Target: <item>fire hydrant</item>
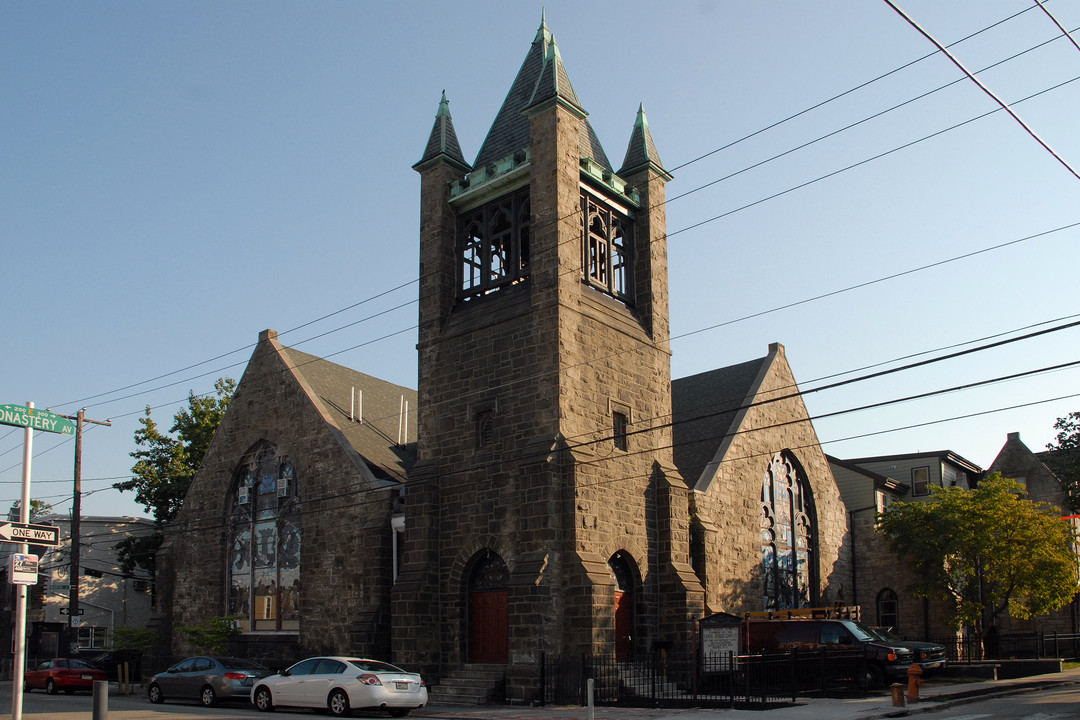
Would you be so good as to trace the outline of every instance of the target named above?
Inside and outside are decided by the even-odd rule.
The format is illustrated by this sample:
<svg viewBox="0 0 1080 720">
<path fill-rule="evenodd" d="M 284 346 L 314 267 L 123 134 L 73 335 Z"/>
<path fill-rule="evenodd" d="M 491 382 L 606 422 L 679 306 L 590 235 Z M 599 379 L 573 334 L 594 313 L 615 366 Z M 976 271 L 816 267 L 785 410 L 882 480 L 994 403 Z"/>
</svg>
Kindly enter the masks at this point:
<svg viewBox="0 0 1080 720">
<path fill-rule="evenodd" d="M 907 698 L 908 702 L 916 702 L 919 698 L 919 688 L 923 682 L 922 678 L 923 672 L 919 663 L 912 663 L 908 671 L 908 691 Z"/>
</svg>

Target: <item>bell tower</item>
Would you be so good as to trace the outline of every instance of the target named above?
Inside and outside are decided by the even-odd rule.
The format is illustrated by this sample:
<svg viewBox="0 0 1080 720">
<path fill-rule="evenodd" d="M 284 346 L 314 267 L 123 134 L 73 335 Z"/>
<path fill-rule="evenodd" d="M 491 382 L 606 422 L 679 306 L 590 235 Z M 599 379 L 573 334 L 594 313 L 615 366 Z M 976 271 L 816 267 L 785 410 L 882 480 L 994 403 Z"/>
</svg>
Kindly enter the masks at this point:
<svg viewBox="0 0 1080 720">
<path fill-rule="evenodd" d="M 407 485 L 404 563 L 393 594 L 393 657 L 436 678 L 470 662 L 506 665 L 508 695 L 529 699 L 536 690 L 540 656 L 622 653 L 664 642 L 684 642 L 702 611 L 702 591 L 689 566 L 688 490 L 672 464 L 671 402 L 665 202 L 665 184 L 671 179 L 659 159 L 643 109 L 639 108 L 622 167 L 614 171 L 570 82 L 556 42 L 543 21 L 473 164 L 464 161 L 444 93 L 423 157 L 414 167 L 421 176 L 418 423 L 419 458 Z"/>
</svg>

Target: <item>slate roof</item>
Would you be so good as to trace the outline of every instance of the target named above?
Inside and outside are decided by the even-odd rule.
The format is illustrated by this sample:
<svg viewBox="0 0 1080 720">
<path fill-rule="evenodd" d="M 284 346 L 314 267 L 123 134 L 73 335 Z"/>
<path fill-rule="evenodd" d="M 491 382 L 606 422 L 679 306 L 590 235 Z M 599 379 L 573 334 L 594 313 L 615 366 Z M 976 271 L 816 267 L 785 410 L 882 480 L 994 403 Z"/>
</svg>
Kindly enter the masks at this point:
<svg viewBox="0 0 1080 720">
<path fill-rule="evenodd" d="M 442 157 L 460 168 L 464 173 L 472 169 L 465 160 L 453 124 L 449 108 L 449 104 L 444 91 L 437 111 L 433 127 L 422 157 L 413 167 L 417 167 L 437 158 Z"/>
<path fill-rule="evenodd" d="M 557 98 L 587 116 L 571 84 L 556 43 L 546 25 L 547 20 L 543 20 L 523 63 L 487 135 L 473 164 L 473 168 L 481 168 L 529 147 L 529 123 L 524 111 L 531 107 Z M 581 139 L 581 157 L 588 157 L 608 170 L 613 170 L 593 129 L 586 119 Z"/>
<path fill-rule="evenodd" d="M 755 382 L 769 357 L 761 358 L 679 379 L 672 381 L 673 433 L 673 461 L 690 488 L 694 488 L 709 462 L 713 461 L 728 435 L 733 431 L 741 409 L 748 401 L 755 388 Z"/>
<path fill-rule="evenodd" d="M 315 395 L 312 400 L 351 446 L 363 459 L 376 477 L 404 482 L 408 471 L 416 461 L 417 415 L 417 392 L 292 348 L 282 346 L 282 356 L 299 376 L 309 385 Z M 398 431 L 403 396 L 408 405 L 407 442 L 398 446 Z M 351 392 L 353 388 L 362 392 L 362 417 L 350 421 Z M 358 407 L 353 415 L 361 415 Z"/>
</svg>

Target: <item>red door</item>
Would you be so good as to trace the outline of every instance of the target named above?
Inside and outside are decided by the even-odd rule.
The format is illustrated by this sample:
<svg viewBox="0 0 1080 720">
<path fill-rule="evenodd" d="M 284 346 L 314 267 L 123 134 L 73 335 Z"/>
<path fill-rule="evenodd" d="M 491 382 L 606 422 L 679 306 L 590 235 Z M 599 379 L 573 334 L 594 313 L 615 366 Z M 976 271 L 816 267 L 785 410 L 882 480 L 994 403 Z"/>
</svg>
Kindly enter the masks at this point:
<svg viewBox="0 0 1080 720">
<path fill-rule="evenodd" d="M 615 652 L 616 660 L 620 662 L 628 660 L 630 655 L 631 643 L 632 611 L 632 602 L 631 595 L 620 591 L 615 591 Z"/>
<path fill-rule="evenodd" d="M 508 617 L 507 602 L 508 594 L 506 590 L 476 591 L 470 593 L 470 662 L 479 663 L 506 664 L 508 660 Z"/>
</svg>

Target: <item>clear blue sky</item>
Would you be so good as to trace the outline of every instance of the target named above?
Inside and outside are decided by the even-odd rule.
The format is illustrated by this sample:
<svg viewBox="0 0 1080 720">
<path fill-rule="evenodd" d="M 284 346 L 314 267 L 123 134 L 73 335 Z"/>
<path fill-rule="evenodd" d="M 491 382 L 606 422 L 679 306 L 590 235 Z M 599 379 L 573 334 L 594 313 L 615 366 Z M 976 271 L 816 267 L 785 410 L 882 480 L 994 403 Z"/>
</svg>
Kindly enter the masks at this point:
<svg viewBox="0 0 1080 720">
<path fill-rule="evenodd" d="M 1002 111 L 987 97 L 940 54 L 918 61 L 935 48 L 883 2 L 779 0 L 772 2 L 265 2 L 8 2 L 0 4 L 0 223 L 3 257 L 0 404 L 27 402 L 114 423 L 86 432 L 83 465 L 85 514 L 137 514 L 133 498 L 106 489 L 130 471 L 136 423 L 146 405 L 165 428 L 189 391 L 208 393 L 219 376 L 239 377 L 261 329 L 275 328 L 286 344 L 414 388 L 419 178 L 410 166 L 420 158 L 444 89 L 467 160 L 474 158 L 545 13 L 572 81 L 613 164 L 621 163 L 639 102 L 644 105 L 662 160 L 676 177 L 667 188 L 674 376 L 679 377 L 763 356 L 770 342 L 781 341 L 803 390 L 823 384 L 819 378 L 1076 315 L 1080 240 L 1080 218 L 1080 182 Z M 1080 76 L 1080 53 L 1031 0 L 908 0 L 900 5 L 941 42 L 952 43 L 1001 22 L 953 48 L 960 59 L 979 76 L 1074 167 L 1080 167 L 1080 81 L 1050 89 Z M 1080 372 L 1069 369 L 815 422 L 826 452 L 845 457 L 950 449 L 985 468 L 1013 430 L 1035 451 L 1052 439 L 1054 419 L 1080 407 L 1080 397 L 1039 402 L 1080 392 Z M 1075 329 L 806 397 L 815 416 L 1080 359 L 1080 330 Z M 33 495 L 70 509 L 71 439 L 40 433 L 34 438 Z M 0 425 L 0 508 L 19 497 L 23 431 Z M 1080 26 L 1080 3 L 1057 0 L 1045 6 L 1070 31 Z M 1008 243 L 1012 245 L 815 300 L 822 295 Z M 885 77 L 771 129 L 765 128 L 881 76 Z M 977 416 L 893 432 L 882 431 L 970 414 Z"/>
</svg>

